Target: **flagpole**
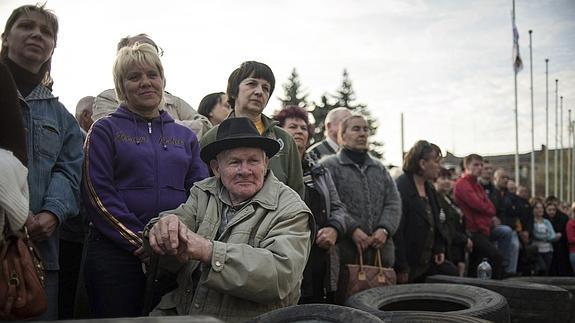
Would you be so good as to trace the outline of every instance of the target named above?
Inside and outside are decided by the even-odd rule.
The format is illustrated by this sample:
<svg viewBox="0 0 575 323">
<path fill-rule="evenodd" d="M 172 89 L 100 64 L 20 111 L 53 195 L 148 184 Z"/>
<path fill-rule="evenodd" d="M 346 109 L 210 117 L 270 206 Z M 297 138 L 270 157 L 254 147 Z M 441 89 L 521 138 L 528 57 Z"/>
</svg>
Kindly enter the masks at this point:
<svg viewBox="0 0 575 323">
<path fill-rule="evenodd" d="M 570 120 L 571 127 L 572 145 L 571 145 L 572 165 L 571 164 L 572 170 L 572 191 L 571 202 L 572 204 L 575 199 L 575 120 L 571 121 Z"/>
<path fill-rule="evenodd" d="M 548 76 L 548 65 L 549 59 L 547 58 L 545 59 L 546 69 L 546 110 L 545 108 L 546 114 L 546 126 L 545 128 L 546 132 L 545 155 L 545 197 L 549 196 L 549 110 L 548 112 L 549 104 L 549 99 Z"/>
<path fill-rule="evenodd" d="M 515 106 L 514 110 L 515 118 L 515 180 L 518 186 L 520 184 L 519 171 L 519 150 L 518 127 L 518 106 L 517 83 L 517 75 L 518 69 L 516 64 L 516 57 L 514 57 L 514 94 Z M 515 17 L 515 0 L 513 0 L 512 3 L 513 4 L 512 11 L 512 17 L 514 32 L 514 49 L 516 45 L 518 50 L 518 44 L 516 41 L 515 32 L 516 34 Z"/>
<path fill-rule="evenodd" d="M 529 30 L 529 40 L 530 62 L 530 78 L 531 112 L 531 173 L 531 192 L 532 196 L 536 196 L 535 185 L 535 162 L 534 129 L 534 105 L 533 82 L 533 70 L 532 47 L 532 30 Z"/>
<path fill-rule="evenodd" d="M 561 125 L 559 128 L 559 142 L 561 146 L 561 150 L 559 153 L 559 194 L 559 198 L 562 202 L 563 200 L 563 148 L 563 96 L 561 96 L 561 122 L 560 120 Z"/>
<path fill-rule="evenodd" d="M 555 133 L 554 166 L 554 194 L 557 198 L 559 194 L 558 179 L 558 175 L 559 171 L 558 166 L 558 79 L 555 80 L 556 85 L 555 90 Z"/>
<path fill-rule="evenodd" d="M 570 149 L 571 147 L 571 133 L 570 135 L 571 129 L 571 109 L 568 109 L 568 121 L 569 119 L 568 128 L 568 139 L 567 154 L 568 166 L 567 170 L 568 174 L 567 176 L 568 180 L 567 193 L 566 199 L 570 202 L 572 201 L 572 189 L 571 191 L 572 182 L 571 173 L 572 175 L 571 164 L 572 164 L 571 159 Z"/>
</svg>

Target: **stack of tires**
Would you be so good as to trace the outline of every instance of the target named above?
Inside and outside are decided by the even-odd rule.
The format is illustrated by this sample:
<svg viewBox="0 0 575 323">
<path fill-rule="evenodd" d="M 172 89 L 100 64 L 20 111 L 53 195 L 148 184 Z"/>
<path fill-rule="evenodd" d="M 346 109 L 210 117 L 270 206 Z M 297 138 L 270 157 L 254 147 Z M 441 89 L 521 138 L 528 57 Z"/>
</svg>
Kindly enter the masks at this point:
<svg viewBox="0 0 575 323">
<path fill-rule="evenodd" d="M 346 301 L 346 305 L 375 315 L 386 322 L 483 322 L 488 321 L 498 323 L 508 323 L 510 319 L 509 307 L 504 297 L 492 291 L 472 286 L 464 286 L 452 284 L 409 284 L 374 288 L 364 291 L 352 296 Z"/>
<path fill-rule="evenodd" d="M 571 323 L 575 323 L 575 277 L 563 277 L 525 276 L 523 277 L 515 277 L 506 279 L 509 281 L 521 282 L 526 283 L 535 283 L 539 284 L 555 286 L 567 290 L 571 295 L 571 312 L 569 322 Z"/>
<path fill-rule="evenodd" d="M 309 304 L 305 305 L 297 305 L 279 309 L 261 315 L 247 322 L 250 323 L 282 323 L 311 322 L 318 323 L 322 322 L 339 323 L 349 323 L 353 322 L 372 323 L 383 323 L 383 321 L 376 316 L 360 310 L 342 306 L 323 304 Z"/>
<path fill-rule="evenodd" d="M 202 315 L 188 315 L 186 316 L 147 316 L 143 317 L 123 318 L 88 319 L 72 320 L 67 320 L 59 321 L 62 323 L 183 323 L 181 322 L 190 323 L 224 323 L 224 322 L 216 318 L 210 316 Z"/>
<path fill-rule="evenodd" d="M 475 278 L 468 278 L 437 275 L 428 277 L 426 282 L 443 284 L 447 283 L 452 284 L 461 284 L 461 286 L 469 285 L 479 287 L 493 291 L 505 297 L 509 305 L 512 323 L 537 323 L 560 322 L 569 322 L 571 315 L 571 294 L 566 290 L 556 286 L 522 282 L 507 280 L 502 281 L 498 280 L 482 280 Z"/>
</svg>

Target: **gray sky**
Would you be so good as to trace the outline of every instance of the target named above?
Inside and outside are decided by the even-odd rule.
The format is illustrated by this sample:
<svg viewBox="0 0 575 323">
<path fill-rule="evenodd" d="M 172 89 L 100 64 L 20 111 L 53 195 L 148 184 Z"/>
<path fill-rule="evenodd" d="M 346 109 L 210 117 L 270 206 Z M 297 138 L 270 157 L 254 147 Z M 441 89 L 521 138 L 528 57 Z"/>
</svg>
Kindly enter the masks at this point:
<svg viewBox="0 0 575 323">
<path fill-rule="evenodd" d="M 348 69 L 359 102 L 367 104 L 381 125 L 376 137 L 384 142 L 386 163 L 400 163 L 400 112 L 405 114 L 405 144 L 407 150 L 416 140 L 425 139 L 459 155 L 476 152 L 484 155 L 515 152 L 514 137 L 511 0 L 452 1 L 444 0 L 357 0 L 319 1 L 309 0 L 131 1 L 81 1 L 49 0 L 47 7 L 54 10 L 60 20 L 60 30 L 53 62 L 54 91 L 71 112 L 81 97 L 98 93 L 113 86 L 111 71 L 117 42 L 122 36 L 146 32 L 166 51 L 163 57 L 168 90 L 196 107 L 203 96 L 211 92 L 224 91 L 229 73 L 246 59 L 266 62 L 276 74 L 276 90 L 265 112 L 269 115 L 279 107 L 282 86 L 295 66 L 311 100 L 318 101 L 322 93 L 335 91 L 340 84 L 343 68 Z M 535 144 L 538 149 L 545 141 L 545 58 L 549 58 L 550 145 L 554 148 L 555 78 L 559 79 L 559 95 L 564 97 L 564 145 L 567 146 L 567 110 L 575 107 L 575 0 L 517 0 L 516 5 L 521 54 L 525 68 L 518 74 L 520 153 L 531 150 L 530 119 L 529 29 L 533 29 Z M 18 6 L 34 2 L 3 0 L 0 4 L 0 20 L 3 26 L 11 11 Z"/>
</svg>

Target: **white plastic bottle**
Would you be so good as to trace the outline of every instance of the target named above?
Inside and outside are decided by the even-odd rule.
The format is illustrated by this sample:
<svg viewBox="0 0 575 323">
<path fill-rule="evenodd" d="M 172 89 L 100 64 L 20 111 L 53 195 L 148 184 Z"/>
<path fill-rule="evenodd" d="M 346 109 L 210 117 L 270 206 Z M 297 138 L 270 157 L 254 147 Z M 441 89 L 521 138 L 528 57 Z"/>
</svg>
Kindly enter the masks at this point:
<svg viewBox="0 0 575 323">
<path fill-rule="evenodd" d="M 477 270 L 477 277 L 480 279 L 491 279 L 492 275 L 492 268 L 488 261 L 487 262 L 487 258 L 484 258 L 482 262 L 478 265 Z"/>
</svg>

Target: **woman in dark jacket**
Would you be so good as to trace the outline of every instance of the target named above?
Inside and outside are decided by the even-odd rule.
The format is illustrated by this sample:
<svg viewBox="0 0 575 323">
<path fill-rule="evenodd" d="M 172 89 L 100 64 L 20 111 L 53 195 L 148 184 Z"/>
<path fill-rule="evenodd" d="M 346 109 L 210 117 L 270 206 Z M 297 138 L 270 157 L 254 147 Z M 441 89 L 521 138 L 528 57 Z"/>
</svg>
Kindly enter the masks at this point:
<svg viewBox="0 0 575 323">
<path fill-rule="evenodd" d="M 457 270 L 453 264 L 445 259 L 445 251 L 446 241 L 441 221 L 439 217 L 440 209 L 432 182 L 439 176 L 441 155 L 441 150 L 437 146 L 426 141 L 418 141 L 406 155 L 403 168 L 404 172 L 396 181 L 402 202 L 402 215 L 400 225 L 395 237 L 396 249 L 396 260 L 395 267 L 398 274 L 398 282 L 402 283 L 413 282 L 423 282 L 426 276 L 438 273 L 452 275 L 457 275 Z"/>
<path fill-rule="evenodd" d="M 340 199 L 330 174 L 326 169 L 317 163 L 314 157 L 305 154 L 314 128 L 309 122 L 307 111 L 297 106 L 287 106 L 278 112 L 274 118 L 284 130 L 291 134 L 295 141 L 302 161 L 302 167 L 304 175 L 305 193 L 304 201 L 313 213 L 318 231 L 303 276 L 300 304 L 313 303 L 333 303 L 333 294 L 337 287 L 337 280 L 339 273 L 339 260 L 333 247 L 338 237 L 343 235 L 346 231 L 346 223 L 347 211 Z"/>
</svg>

